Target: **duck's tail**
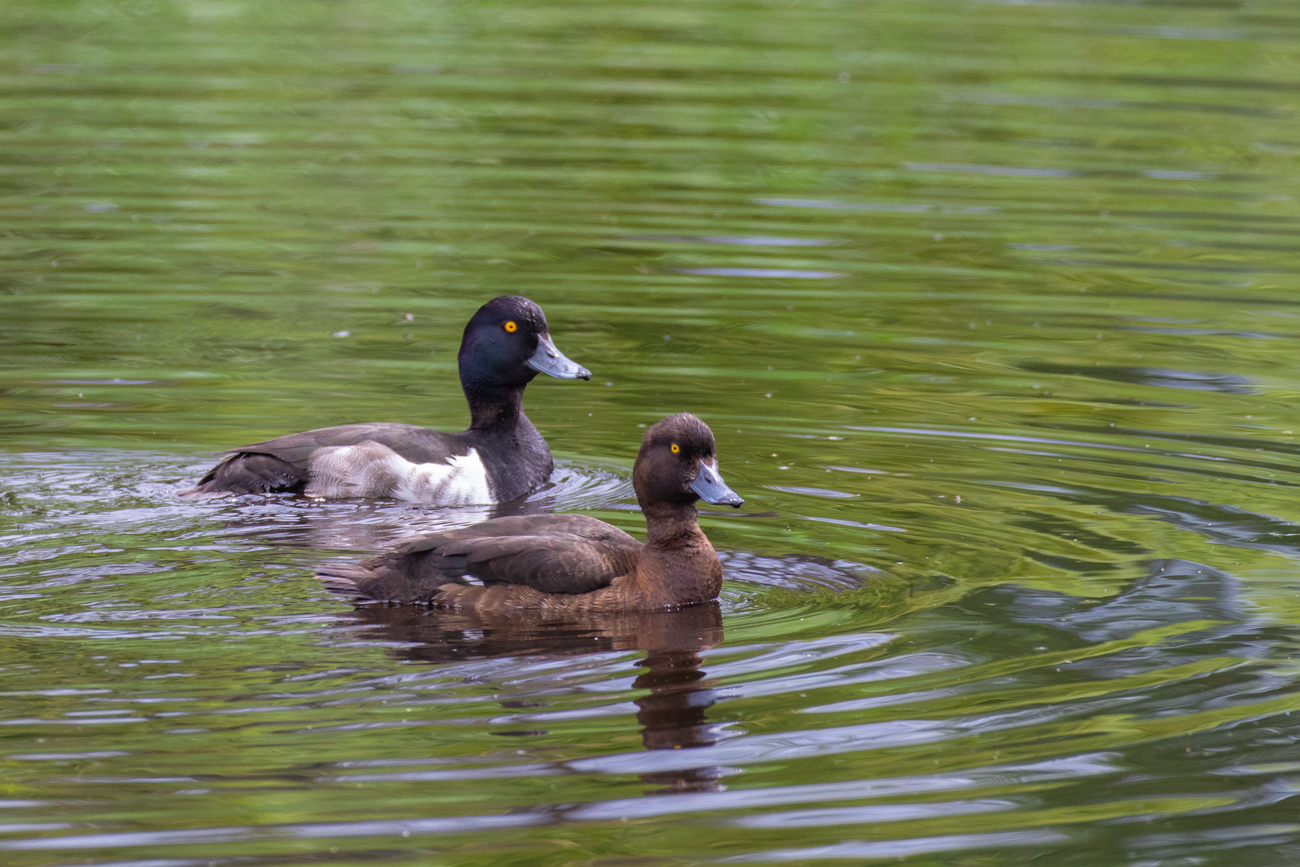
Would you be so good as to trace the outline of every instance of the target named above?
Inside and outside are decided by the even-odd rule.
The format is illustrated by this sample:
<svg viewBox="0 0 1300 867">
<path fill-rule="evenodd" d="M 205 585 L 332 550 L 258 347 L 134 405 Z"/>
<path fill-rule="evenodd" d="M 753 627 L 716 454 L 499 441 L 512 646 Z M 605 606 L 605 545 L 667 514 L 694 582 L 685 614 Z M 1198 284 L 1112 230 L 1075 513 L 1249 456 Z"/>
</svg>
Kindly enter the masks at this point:
<svg viewBox="0 0 1300 867">
<path fill-rule="evenodd" d="M 315 577 L 330 591 L 345 595 L 356 597 L 365 597 L 359 587 L 358 582 L 371 575 L 371 571 L 361 564 L 339 561 L 318 566 Z"/>
</svg>

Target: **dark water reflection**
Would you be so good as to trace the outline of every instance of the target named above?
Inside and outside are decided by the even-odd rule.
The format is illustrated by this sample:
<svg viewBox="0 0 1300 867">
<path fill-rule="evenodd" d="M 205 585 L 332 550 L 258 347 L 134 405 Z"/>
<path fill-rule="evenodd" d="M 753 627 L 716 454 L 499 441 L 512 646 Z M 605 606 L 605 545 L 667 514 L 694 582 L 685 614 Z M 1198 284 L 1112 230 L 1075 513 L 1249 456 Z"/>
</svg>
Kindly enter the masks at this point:
<svg viewBox="0 0 1300 867">
<path fill-rule="evenodd" d="M 476 658 L 507 657 L 567 657 L 619 651 L 642 651 L 645 655 L 635 663 L 645 670 L 632 681 L 631 688 L 644 694 L 633 700 L 645 750 L 671 750 L 712 745 L 718 741 L 717 724 L 708 722 L 705 712 L 715 703 L 714 684 L 701 669 L 702 652 L 723 642 L 722 611 L 716 601 L 677 612 L 631 612 L 620 615 L 582 615 L 546 616 L 533 612 L 517 612 L 513 617 L 431 610 L 417 606 L 363 605 L 354 612 L 358 622 L 372 628 L 365 634 L 399 645 L 391 652 L 406 659 L 433 664 Z M 638 775 L 653 787 L 646 794 L 663 794 L 720 789 L 721 768 L 691 767 Z M 506 737 L 541 737 L 551 733 L 543 727 L 496 730 L 495 735 Z M 530 721 L 528 707 L 543 707 L 544 703 L 521 700 L 502 704 L 522 711 L 512 719 L 524 726 Z"/>
<path fill-rule="evenodd" d="M 407 659 L 430 663 L 441 663 L 455 660 L 518 656 L 573 656 L 614 651 L 640 651 L 669 654 L 691 654 L 721 644 L 723 637 L 722 615 L 716 602 L 674 612 L 634 612 L 601 616 L 520 611 L 507 616 L 430 609 L 423 606 L 370 604 L 358 605 L 353 615 L 357 623 L 371 627 L 366 634 L 403 645 L 393 653 Z"/>
</svg>

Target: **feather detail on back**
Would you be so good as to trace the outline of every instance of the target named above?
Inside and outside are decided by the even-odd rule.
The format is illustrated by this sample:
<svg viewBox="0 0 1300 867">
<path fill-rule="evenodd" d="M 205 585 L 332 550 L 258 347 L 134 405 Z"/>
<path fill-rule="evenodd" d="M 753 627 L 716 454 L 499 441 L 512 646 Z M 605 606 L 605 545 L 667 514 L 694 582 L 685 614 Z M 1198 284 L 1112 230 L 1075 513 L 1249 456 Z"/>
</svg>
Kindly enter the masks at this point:
<svg viewBox="0 0 1300 867">
<path fill-rule="evenodd" d="M 291 434 L 232 450 L 231 453 L 265 453 L 305 468 L 316 451 L 322 448 L 355 445 L 369 442 L 384 445 L 415 463 L 441 462 L 454 455 L 463 455 L 468 448 L 459 441 L 463 435 L 434 431 L 414 425 L 395 423 L 374 422 L 343 425 Z"/>
<path fill-rule="evenodd" d="M 318 452 L 359 445 L 384 448 L 411 464 L 442 464 L 471 450 L 459 440 L 463 435 L 441 433 L 412 425 L 391 423 L 364 423 L 323 428 L 288 435 L 230 450 L 222 461 L 201 479 L 195 490 L 200 493 L 262 493 L 282 491 L 301 492 L 309 480 L 310 465 Z M 345 493 L 332 496 L 368 496 L 364 494 Z M 416 493 L 416 488 L 409 488 L 411 495 Z M 492 500 L 474 500 L 480 503 Z"/>
<path fill-rule="evenodd" d="M 204 476 L 192 493 L 216 494 L 231 493 L 237 494 L 283 492 L 301 492 L 308 479 L 306 467 L 299 467 L 268 454 L 240 454 L 226 457 Z"/>
<path fill-rule="evenodd" d="M 467 576 L 489 588 L 497 585 L 529 587 L 542 593 L 580 594 L 606 587 L 635 568 L 636 558 L 643 545 L 628 534 L 598 520 L 580 515 L 533 515 L 495 519 L 469 527 L 418 537 L 399 545 L 395 551 L 358 565 L 334 564 L 322 569 L 322 577 L 348 579 L 353 586 L 344 588 L 375 599 L 432 601 L 445 584 L 464 583 Z"/>
</svg>

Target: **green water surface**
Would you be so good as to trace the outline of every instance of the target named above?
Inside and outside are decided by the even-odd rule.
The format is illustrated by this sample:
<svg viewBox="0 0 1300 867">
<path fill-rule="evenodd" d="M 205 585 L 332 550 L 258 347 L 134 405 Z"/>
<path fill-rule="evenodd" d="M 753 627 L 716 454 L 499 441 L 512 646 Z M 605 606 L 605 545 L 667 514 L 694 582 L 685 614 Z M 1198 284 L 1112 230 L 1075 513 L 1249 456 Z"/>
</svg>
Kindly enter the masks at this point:
<svg viewBox="0 0 1300 867">
<path fill-rule="evenodd" d="M 1300 255 L 1300 8 L 1276 1 L 872 0 L 469 3 L 323 0 L 13 0 L 0 4 L 0 863 L 22 867 L 97 865 L 904 863 L 923 865 L 1284 865 L 1300 863 L 1300 502 Z M 524 404 L 558 459 L 554 485 L 519 509 L 582 511 L 642 533 L 628 478 L 644 424 L 690 410 L 716 431 L 723 472 L 746 508 L 702 517 L 728 579 L 718 608 L 597 622 L 493 624 L 405 609 L 356 609 L 313 579 L 321 561 L 356 558 L 412 530 L 470 522 L 487 514 L 395 504 L 182 498 L 219 449 L 311 427 L 378 419 L 460 430 L 468 420 L 454 365 L 462 326 L 481 302 L 511 292 L 542 304 L 559 348 L 594 373 L 591 383 L 536 380 Z"/>
</svg>

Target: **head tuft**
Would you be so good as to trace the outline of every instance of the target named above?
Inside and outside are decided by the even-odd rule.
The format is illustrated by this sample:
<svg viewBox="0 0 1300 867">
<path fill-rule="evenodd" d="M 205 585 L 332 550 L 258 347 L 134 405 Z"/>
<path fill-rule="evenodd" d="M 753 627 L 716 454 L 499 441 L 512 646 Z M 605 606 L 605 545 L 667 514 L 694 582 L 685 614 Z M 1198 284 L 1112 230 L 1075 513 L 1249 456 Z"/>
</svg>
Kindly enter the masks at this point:
<svg viewBox="0 0 1300 867">
<path fill-rule="evenodd" d="M 643 449 L 654 446 L 670 446 L 674 443 L 678 444 L 683 454 L 692 457 L 712 457 L 715 452 L 715 441 L 710 428 L 699 418 L 689 413 L 679 413 L 663 419 L 649 428 L 643 436 Z"/>
<path fill-rule="evenodd" d="M 465 328 L 458 356 L 460 378 L 466 395 L 495 393 L 523 389 L 537 373 L 526 364 L 539 345 L 540 336 L 547 333 L 546 319 L 539 306 L 530 300 L 519 296 L 503 296 L 493 299 L 479 308 Z"/>
<path fill-rule="evenodd" d="M 548 328 L 545 316 L 541 308 L 533 301 L 522 296 L 507 295 L 497 297 L 482 305 L 471 319 L 466 328 L 479 324 L 501 325 L 508 321 L 514 321 L 521 326 L 527 326 L 530 331 L 537 334 L 548 333 Z"/>
</svg>

